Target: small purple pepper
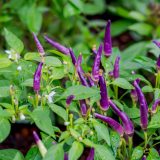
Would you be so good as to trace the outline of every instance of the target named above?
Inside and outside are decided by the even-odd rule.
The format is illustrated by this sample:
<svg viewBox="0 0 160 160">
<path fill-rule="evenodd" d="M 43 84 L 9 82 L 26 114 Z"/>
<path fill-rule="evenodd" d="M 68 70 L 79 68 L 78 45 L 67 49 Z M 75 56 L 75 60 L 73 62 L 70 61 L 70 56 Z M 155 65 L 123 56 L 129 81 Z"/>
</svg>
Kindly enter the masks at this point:
<svg viewBox="0 0 160 160">
<path fill-rule="evenodd" d="M 91 87 L 95 86 L 95 84 L 91 77 L 89 75 L 87 78 L 89 83 L 89 87 Z"/>
<path fill-rule="evenodd" d="M 83 86 L 89 87 L 89 85 L 85 77 L 83 76 L 84 72 L 82 69 L 81 65 L 82 61 L 82 57 L 81 53 L 78 57 L 76 65 L 77 72 L 82 85 L 85 85 Z"/>
<path fill-rule="evenodd" d="M 64 160 L 68 160 L 68 154 L 66 152 L 64 155 Z"/>
<path fill-rule="evenodd" d="M 75 97 L 74 95 L 71 95 L 67 97 L 66 102 L 66 106 L 69 107 L 69 106 Z"/>
<path fill-rule="evenodd" d="M 124 132 L 127 134 L 125 135 L 132 136 L 133 136 L 134 131 L 134 127 L 132 122 L 126 114 L 127 113 L 122 112 L 111 100 L 109 100 L 109 104 L 110 106 L 114 111 L 120 118 L 122 121 L 124 129 Z"/>
<path fill-rule="evenodd" d="M 157 109 L 157 108 L 160 104 L 160 99 L 157 99 L 152 106 L 152 113 L 156 113 Z"/>
<path fill-rule="evenodd" d="M 86 160 L 94 160 L 94 151 L 95 153 L 94 148 L 91 148 L 88 156 Z"/>
<path fill-rule="evenodd" d="M 148 123 L 148 106 L 146 100 L 142 91 L 141 90 L 141 89 L 138 84 L 139 80 L 138 78 L 137 80 L 135 80 L 133 84 L 137 93 L 139 102 L 140 104 L 140 112 L 141 126 L 144 131 L 147 129 Z"/>
<path fill-rule="evenodd" d="M 42 155 L 43 158 L 47 152 L 47 149 L 46 148 L 40 139 L 38 135 L 34 130 L 33 132 L 33 136 L 37 145 L 41 155 Z"/>
<path fill-rule="evenodd" d="M 160 48 L 160 42 L 159 42 L 156 40 L 151 41 L 159 48 Z"/>
<path fill-rule="evenodd" d="M 160 70 L 160 56 L 159 56 L 156 63 L 156 67 L 159 72 Z"/>
<path fill-rule="evenodd" d="M 117 56 L 114 64 L 113 75 L 114 79 L 119 78 L 119 68 L 120 56 Z"/>
<path fill-rule="evenodd" d="M 82 116 L 85 116 L 87 112 L 87 105 L 85 100 L 83 99 L 78 101 L 80 102 L 80 107 Z"/>
<path fill-rule="evenodd" d="M 34 76 L 33 85 L 34 91 L 38 93 L 40 89 L 40 87 L 41 75 L 43 63 L 41 62 L 40 62 L 35 72 Z"/>
<path fill-rule="evenodd" d="M 35 33 L 33 33 L 34 40 L 36 44 L 38 51 L 42 57 L 45 55 L 44 49 L 43 48 Z"/>
<path fill-rule="evenodd" d="M 142 158 L 142 160 L 146 160 L 146 156 L 145 154 Z"/>
<path fill-rule="evenodd" d="M 108 20 L 106 27 L 104 41 L 104 53 L 106 57 L 107 57 L 111 56 L 112 52 L 112 47 L 111 32 L 110 30 L 111 22 L 112 21 Z"/>
<path fill-rule="evenodd" d="M 108 96 L 106 84 L 104 77 L 102 72 L 104 71 L 100 71 L 99 79 L 100 93 L 101 97 L 100 101 L 101 109 L 105 111 L 109 109 L 109 105 Z"/>
<path fill-rule="evenodd" d="M 71 54 L 69 53 L 69 49 L 57 42 L 56 42 L 48 37 L 46 36 L 44 36 L 45 40 L 55 48 L 59 51 L 67 55 Z"/>
<path fill-rule="evenodd" d="M 74 53 L 72 49 L 70 47 L 69 50 L 72 61 L 73 64 L 76 65 L 76 61 L 77 61 Z"/>
<path fill-rule="evenodd" d="M 94 113 L 95 118 L 97 118 L 105 122 L 109 125 L 117 132 L 118 132 L 122 137 L 124 133 L 124 129 L 123 128 L 118 122 L 113 119 L 109 117 L 107 117 L 103 115 L 96 113 Z"/>
<path fill-rule="evenodd" d="M 99 48 L 96 55 L 92 69 L 92 77 L 94 81 L 98 81 L 99 79 L 99 71 L 101 59 L 102 51 L 102 43 L 99 47 Z"/>
</svg>

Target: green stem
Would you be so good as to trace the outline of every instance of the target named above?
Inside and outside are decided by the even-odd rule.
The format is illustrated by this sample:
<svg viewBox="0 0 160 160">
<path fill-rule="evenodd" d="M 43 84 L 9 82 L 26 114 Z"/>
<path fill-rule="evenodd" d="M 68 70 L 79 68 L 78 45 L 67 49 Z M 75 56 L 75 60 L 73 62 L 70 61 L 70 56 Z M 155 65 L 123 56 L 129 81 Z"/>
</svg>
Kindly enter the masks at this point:
<svg viewBox="0 0 160 160">
<path fill-rule="evenodd" d="M 115 85 L 114 88 L 115 94 L 115 98 L 118 99 L 118 86 Z"/>
<path fill-rule="evenodd" d="M 38 107 L 39 101 L 39 96 L 38 91 L 35 96 L 35 107 Z"/>
<path fill-rule="evenodd" d="M 129 142 L 128 141 L 129 145 L 128 143 L 129 146 L 129 158 L 131 158 L 132 152 L 133 142 L 133 138 L 131 137 L 128 138 Z"/>
<path fill-rule="evenodd" d="M 148 132 L 144 131 L 144 141 L 145 147 L 144 145 L 145 149 L 147 146 L 148 138 L 147 133 Z"/>
</svg>

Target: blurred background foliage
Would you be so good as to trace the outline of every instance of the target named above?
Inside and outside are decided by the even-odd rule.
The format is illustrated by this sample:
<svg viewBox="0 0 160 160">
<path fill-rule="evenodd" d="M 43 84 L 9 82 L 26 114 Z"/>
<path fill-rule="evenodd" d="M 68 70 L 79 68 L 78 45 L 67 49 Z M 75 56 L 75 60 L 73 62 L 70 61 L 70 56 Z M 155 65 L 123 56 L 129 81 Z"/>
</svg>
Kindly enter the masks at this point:
<svg viewBox="0 0 160 160">
<path fill-rule="evenodd" d="M 114 0 L 116 1 L 108 0 L 1 0 L 0 5 L 0 31 L 1 35 L 0 40 L 0 49 L 3 50 L 7 48 L 3 37 L 4 32 L 3 30 L 5 26 L 9 30 L 15 34 L 23 41 L 25 45 L 25 49 L 33 51 L 35 48 L 31 34 L 31 31 L 41 35 L 39 37 L 45 48 L 47 43 L 44 43 L 43 34 L 46 34 L 64 45 L 73 47 L 77 55 L 81 52 L 85 55 L 90 54 L 92 46 L 95 44 L 99 45 L 99 44 L 102 39 L 104 34 L 104 30 L 107 20 L 111 19 L 112 23 L 112 27 L 113 45 L 118 46 L 123 49 L 134 43 L 141 42 L 145 42 L 154 38 L 158 38 L 160 35 L 160 5 L 159 0 L 136 0 L 132 1 L 124 0 Z M 153 50 L 156 57 L 158 56 L 158 52 L 153 45 L 148 45 L 149 50 L 150 48 L 152 52 Z M 144 44 L 142 45 L 138 43 L 139 47 L 143 47 Z M 133 47 L 137 48 L 137 46 Z"/>
</svg>

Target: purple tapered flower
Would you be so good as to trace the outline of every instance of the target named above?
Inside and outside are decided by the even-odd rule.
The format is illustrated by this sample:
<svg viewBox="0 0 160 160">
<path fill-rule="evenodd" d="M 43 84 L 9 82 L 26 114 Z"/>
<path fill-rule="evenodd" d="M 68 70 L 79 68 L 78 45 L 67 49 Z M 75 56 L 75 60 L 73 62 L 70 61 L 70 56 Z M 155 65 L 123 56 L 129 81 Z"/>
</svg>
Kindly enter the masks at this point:
<svg viewBox="0 0 160 160">
<path fill-rule="evenodd" d="M 103 115 L 96 113 L 94 113 L 95 118 L 97 118 L 105 122 L 110 126 L 117 132 L 122 136 L 123 136 L 124 132 L 124 130 L 122 126 L 116 121 L 113 119 L 109 117 L 107 117 Z"/>
<path fill-rule="evenodd" d="M 68 160 L 68 154 L 66 152 L 64 155 L 64 160 Z"/>
<path fill-rule="evenodd" d="M 35 33 L 33 33 L 34 40 L 36 44 L 38 52 L 39 52 L 41 56 L 44 56 L 45 54 L 44 50 L 42 46 Z"/>
<path fill-rule="evenodd" d="M 146 160 L 146 156 L 145 154 L 142 158 L 142 160 Z"/>
<path fill-rule="evenodd" d="M 89 85 L 86 79 L 83 75 L 84 75 L 84 71 L 83 71 L 81 66 L 82 60 L 82 56 L 81 53 L 78 57 L 76 65 L 77 72 L 80 80 L 81 84 L 87 87 L 89 87 Z"/>
<path fill-rule="evenodd" d="M 94 148 L 91 148 L 88 156 L 86 160 L 94 160 L 94 151 L 95 153 Z"/>
<path fill-rule="evenodd" d="M 117 56 L 114 64 L 113 75 L 114 79 L 119 78 L 119 68 L 120 56 Z"/>
<path fill-rule="evenodd" d="M 159 48 L 160 48 L 160 42 L 159 42 L 156 40 L 151 41 Z"/>
<path fill-rule="evenodd" d="M 134 127 L 132 122 L 126 114 L 127 113 L 122 112 L 111 100 L 109 100 L 109 104 L 110 106 L 119 117 L 122 121 L 123 126 L 124 128 L 124 132 L 127 134 L 125 135 L 132 136 L 133 136 L 134 131 Z"/>
<path fill-rule="evenodd" d="M 109 57 L 112 53 L 112 47 L 111 32 L 110 30 L 111 22 L 112 21 L 108 20 L 106 27 L 104 41 L 104 52 L 105 56 Z"/>
<path fill-rule="evenodd" d="M 139 79 L 135 80 L 133 84 L 137 93 L 139 102 L 140 104 L 140 112 L 141 126 L 143 130 L 146 130 L 148 125 L 148 106 L 145 98 L 143 92 L 142 92 L 140 87 L 139 86 L 138 81 L 139 83 Z"/>
<path fill-rule="evenodd" d="M 77 61 L 74 53 L 72 49 L 70 47 L 69 50 L 72 61 L 73 64 L 76 65 L 76 61 Z"/>
<path fill-rule="evenodd" d="M 66 102 L 66 106 L 68 107 L 71 103 L 75 97 L 74 95 L 71 95 L 67 97 Z"/>
<path fill-rule="evenodd" d="M 160 70 L 160 56 L 159 56 L 156 63 L 156 67 L 159 72 Z"/>
<path fill-rule="evenodd" d="M 91 87 L 95 86 L 94 82 L 90 76 L 87 77 L 89 83 L 89 87 Z"/>
<path fill-rule="evenodd" d="M 83 99 L 84 100 L 79 100 L 80 103 L 80 107 L 82 116 L 85 116 L 87 112 L 87 105 L 85 100 Z"/>
<path fill-rule="evenodd" d="M 101 97 L 100 101 L 101 109 L 105 111 L 109 109 L 109 105 L 108 96 L 106 84 L 105 80 L 103 76 L 102 71 L 101 71 L 99 76 L 99 80 L 100 92 Z"/>
<path fill-rule="evenodd" d="M 47 152 L 47 150 L 43 143 L 42 142 L 38 135 L 34 130 L 33 132 L 33 136 L 37 145 L 41 155 L 42 155 L 43 158 Z"/>
<path fill-rule="evenodd" d="M 152 106 L 152 113 L 156 113 L 157 109 L 157 108 L 160 104 L 160 99 L 157 99 Z"/>
<path fill-rule="evenodd" d="M 69 53 L 69 49 L 57 42 L 56 42 L 48 37 L 46 36 L 44 36 L 45 40 L 55 48 L 59 51 L 67 55 L 71 54 Z"/>
<path fill-rule="evenodd" d="M 41 75 L 43 63 L 41 62 L 40 62 L 36 70 L 34 75 L 33 86 L 35 92 L 39 92 L 40 88 Z"/>
<path fill-rule="evenodd" d="M 102 51 L 102 43 L 99 47 L 99 48 L 96 55 L 92 69 L 92 76 L 93 80 L 98 81 L 99 79 L 99 71 L 101 59 Z"/>
</svg>

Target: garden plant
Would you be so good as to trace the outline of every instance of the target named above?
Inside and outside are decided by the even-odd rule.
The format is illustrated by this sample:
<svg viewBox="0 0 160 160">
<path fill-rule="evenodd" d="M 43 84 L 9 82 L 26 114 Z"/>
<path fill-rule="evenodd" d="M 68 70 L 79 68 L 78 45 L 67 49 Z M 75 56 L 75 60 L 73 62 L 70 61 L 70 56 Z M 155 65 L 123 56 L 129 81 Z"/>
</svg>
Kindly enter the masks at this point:
<svg viewBox="0 0 160 160">
<path fill-rule="evenodd" d="M 29 35 L 31 41 L 37 50 L 29 52 L 24 51 L 26 45 L 16 35 L 7 28 L 3 28 L 3 33 L 7 46 L 5 53 L 0 53 L 0 144 L 9 136 L 11 130 L 11 126 L 18 123 L 35 125 L 37 129 L 32 131 L 33 144 L 24 156 L 18 149 L 0 149 L 0 160 L 160 160 L 160 112 L 159 108 L 160 104 L 160 41 L 157 39 L 152 40 L 152 38 L 144 42 L 140 42 L 132 45 L 121 52 L 117 46 L 113 46 L 111 33 L 112 27 L 111 20 L 107 20 L 103 37 L 103 41 L 97 40 L 94 36 L 94 43 L 87 51 L 82 49 L 79 54 L 79 49 L 74 49 L 71 45 L 66 45 L 56 40 L 53 35 L 47 34 L 38 34 L 37 36 L 38 31 Z M 44 40 L 48 47 L 43 47 L 40 38 Z M 83 44 L 83 40 L 77 42 Z"/>
</svg>

